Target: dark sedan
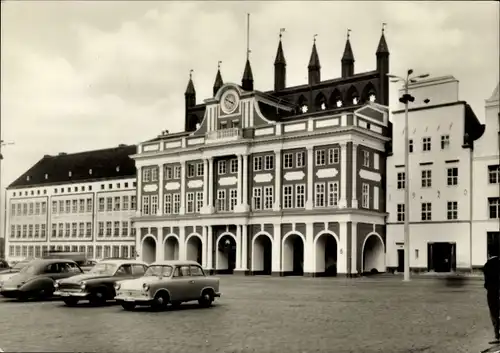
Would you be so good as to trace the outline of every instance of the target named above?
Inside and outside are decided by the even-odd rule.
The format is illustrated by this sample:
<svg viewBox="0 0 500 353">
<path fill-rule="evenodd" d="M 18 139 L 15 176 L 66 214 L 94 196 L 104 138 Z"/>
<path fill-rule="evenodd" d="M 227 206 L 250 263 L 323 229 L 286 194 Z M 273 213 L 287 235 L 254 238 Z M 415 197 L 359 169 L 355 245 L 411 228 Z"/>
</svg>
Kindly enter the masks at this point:
<svg viewBox="0 0 500 353">
<path fill-rule="evenodd" d="M 0 294 L 5 297 L 10 298 L 16 298 L 19 300 L 25 300 L 33 298 L 47 298 L 53 296 L 55 288 L 54 285 L 56 280 L 66 278 L 83 273 L 80 267 L 73 260 L 55 259 L 44 259 L 42 260 L 34 260 L 25 266 L 21 271 L 5 281 L 0 289 Z"/>
</svg>

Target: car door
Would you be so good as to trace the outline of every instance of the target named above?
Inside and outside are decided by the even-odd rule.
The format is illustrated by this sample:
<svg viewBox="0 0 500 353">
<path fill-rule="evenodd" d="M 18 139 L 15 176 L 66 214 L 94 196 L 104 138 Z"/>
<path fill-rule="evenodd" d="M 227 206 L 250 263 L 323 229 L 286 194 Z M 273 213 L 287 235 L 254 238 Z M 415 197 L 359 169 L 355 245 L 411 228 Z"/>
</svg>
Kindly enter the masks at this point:
<svg viewBox="0 0 500 353">
<path fill-rule="evenodd" d="M 139 264 L 132 264 L 132 276 L 133 278 L 137 278 L 142 277 L 147 269 L 147 267 L 143 265 Z"/>
<path fill-rule="evenodd" d="M 205 276 L 200 266 L 194 265 L 190 265 L 190 274 L 191 278 L 189 282 L 192 288 L 193 295 L 195 299 L 200 297 L 201 296 L 201 292 L 205 285 L 206 285 Z"/>
<path fill-rule="evenodd" d="M 190 282 L 191 278 L 189 274 L 189 266 L 176 266 L 172 279 L 168 285 L 168 289 L 169 289 L 172 300 L 180 300 L 185 301 L 193 299 L 193 290 Z"/>
<path fill-rule="evenodd" d="M 66 278 L 66 273 L 70 271 L 62 272 L 66 270 L 66 266 L 65 263 L 53 263 L 51 264 L 47 265 L 46 270 L 45 268 L 44 276 L 53 279 L 54 281 L 59 279 Z"/>
<path fill-rule="evenodd" d="M 115 277 L 119 277 L 115 280 L 123 280 L 130 279 L 134 278 L 132 270 L 132 265 L 130 264 L 122 264 L 118 269 L 115 274 Z"/>
</svg>

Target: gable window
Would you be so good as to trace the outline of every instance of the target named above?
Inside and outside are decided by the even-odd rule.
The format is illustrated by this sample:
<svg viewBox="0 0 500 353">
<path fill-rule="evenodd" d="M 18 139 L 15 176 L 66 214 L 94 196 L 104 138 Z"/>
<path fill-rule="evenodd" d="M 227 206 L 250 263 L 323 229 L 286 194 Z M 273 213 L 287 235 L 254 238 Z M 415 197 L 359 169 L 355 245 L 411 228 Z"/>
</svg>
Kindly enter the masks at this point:
<svg viewBox="0 0 500 353">
<path fill-rule="evenodd" d="M 315 202 L 315 207 L 324 207 L 325 205 L 325 183 L 315 183 L 315 198 L 314 196 Z"/>
<path fill-rule="evenodd" d="M 447 219 L 450 220 L 454 220 L 458 219 L 458 202 L 456 201 L 448 201 L 447 204 Z"/>
<path fill-rule="evenodd" d="M 150 176 L 151 178 L 150 170 L 149 168 L 143 168 L 143 182 L 150 182 Z"/>
<path fill-rule="evenodd" d="M 253 170 L 256 171 L 261 171 L 262 169 L 262 156 L 255 156 L 253 159 Z"/>
<path fill-rule="evenodd" d="M 431 180 L 432 175 L 432 171 L 430 170 L 422 170 L 421 173 L 421 187 L 424 188 L 430 188 L 432 185 L 432 178 Z"/>
<path fill-rule="evenodd" d="M 448 135 L 441 135 L 441 149 L 443 150 L 449 148 L 450 142 L 450 136 Z"/>
<path fill-rule="evenodd" d="M 195 166 L 197 166 L 197 173 L 196 173 L 198 177 L 202 177 L 204 174 L 204 165 L 203 163 L 199 163 Z"/>
<path fill-rule="evenodd" d="M 362 207 L 365 208 L 369 208 L 369 200 L 370 188 L 369 184 L 365 183 L 363 183 L 362 186 Z"/>
<path fill-rule="evenodd" d="M 172 167 L 166 167 L 165 170 L 165 180 L 169 180 L 173 179 L 173 171 Z"/>
<path fill-rule="evenodd" d="M 264 188 L 264 209 L 267 210 L 272 209 L 273 207 L 274 198 L 273 191 L 273 186 L 267 186 L 265 187 Z"/>
<path fill-rule="evenodd" d="M 261 210 L 262 208 L 262 188 L 260 187 L 254 187 L 253 190 L 253 209 L 256 210 Z"/>
<path fill-rule="evenodd" d="M 173 194 L 173 214 L 179 214 L 180 212 L 180 193 L 177 193 Z"/>
<path fill-rule="evenodd" d="M 229 210 L 232 211 L 233 211 L 237 203 L 238 196 L 237 189 L 230 189 L 230 197 Z"/>
<path fill-rule="evenodd" d="M 339 186 L 337 181 L 333 182 L 329 182 L 328 185 L 328 206 L 331 207 L 336 207 L 338 206 L 339 192 Z"/>
<path fill-rule="evenodd" d="M 226 209 L 226 190 L 218 190 L 217 193 L 217 211 L 225 211 Z"/>
<path fill-rule="evenodd" d="M 186 212 L 189 213 L 193 213 L 194 211 L 194 193 L 192 192 L 188 192 L 186 196 L 187 196 L 187 207 Z"/>
<path fill-rule="evenodd" d="M 414 144 L 413 143 L 413 139 L 409 139 L 409 140 L 408 144 L 409 142 L 408 148 L 409 146 L 409 153 L 413 153 L 413 148 Z"/>
<path fill-rule="evenodd" d="M 194 177 L 195 175 L 195 165 L 193 164 L 188 164 L 187 177 L 190 178 Z"/>
<path fill-rule="evenodd" d="M 296 153 L 296 166 L 297 168 L 302 167 L 305 165 L 305 153 L 302 151 Z"/>
<path fill-rule="evenodd" d="M 293 154 L 291 153 L 285 153 L 283 157 L 283 168 L 285 169 L 289 169 L 293 168 Z"/>
<path fill-rule="evenodd" d="M 266 155 L 264 159 L 264 169 L 267 170 L 273 170 L 274 168 L 274 156 L 272 155 Z"/>
<path fill-rule="evenodd" d="M 165 194 L 164 199 L 164 213 L 168 215 L 172 213 L 172 195 L 170 194 Z"/>
<path fill-rule="evenodd" d="M 292 208 L 293 202 L 292 204 L 293 190 L 293 186 L 291 185 L 285 185 L 283 188 L 283 207 L 284 209 L 288 209 Z"/>
<path fill-rule="evenodd" d="M 234 174 L 238 172 L 238 160 L 236 159 L 231 159 L 230 162 L 230 173 Z"/>
<path fill-rule="evenodd" d="M 490 184 L 496 184 L 500 183 L 500 165 L 491 165 L 489 166 L 488 167 L 488 179 Z"/>
<path fill-rule="evenodd" d="M 404 222 L 405 220 L 405 205 L 403 204 L 397 204 L 397 221 L 400 222 Z"/>
<path fill-rule="evenodd" d="M 180 179 L 181 177 L 181 166 L 175 166 L 174 169 L 174 179 Z"/>
<path fill-rule="evenodd" d="M 339 162 L 340 155 L 339 150 L 339 148 L 332 148 L 328 149 L 328 164 L 338 164 Z"/>
<path fill-rule="evenodd" d="M 315 165 L 318 166 L 322 166 L 326 164 L 326 155 L 325 150 L 316 150 L 315 153 Z"/>
<path fill-rule="evenodd" d="M 493 198 L 488 198 L 489 214 L 489 218 L 492 219 L 496 219 L 500 218 L 500 198 L 498 197 L 491 197 Z"/>
<path fill-rule="evenodd" d="M 196 211 L 198 214 L 203 206 L 204 200 L 204 193 L 202 192 L 196 192 Z"/>
<path fill-rule="evenodd" d="M 422 140 L 422 145 L 423 151 L 431 151 L 431 137 L 423 137 Z"/>
<path fill-rule="evenodd" d="M 305 206 L 305 184 L 298 184 L 296 185 L 295 186 L 295 207 L 298 208 L 304 208 Z"/>
<path fill-rule="evenodd" d="M 363 166 L 366 167 L 370 167 L 370 155 L 369 151 L 363 151 Z"/>
<path fill-rule="evenodd" d="M 421 204 L 421 220 L 424 221 L 431 221 L 432 219 L 432 209 L 431 204 L 430 202 L 426 202 Z"/>
<path fill-rule="evenodd" d="M 226 162 L 225 160 L 222 160 L 218 161 L 218 174 L 221 175 L 222 175 L 226 173 Z"/>
<path fill-rule="evenodd" d="M 449 186 L 453 186 L 458 184 L 458 168 L 456 167 L 452 167 L 454 168 L 447 168 L 447 185 Z"/>
</svg>

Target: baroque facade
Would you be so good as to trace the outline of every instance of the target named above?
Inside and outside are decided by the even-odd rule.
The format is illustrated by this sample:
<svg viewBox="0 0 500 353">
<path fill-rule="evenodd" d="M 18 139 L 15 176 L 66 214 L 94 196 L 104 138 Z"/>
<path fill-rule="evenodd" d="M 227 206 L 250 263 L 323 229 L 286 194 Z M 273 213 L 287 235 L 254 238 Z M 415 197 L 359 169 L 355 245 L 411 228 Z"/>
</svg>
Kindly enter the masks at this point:
<svg viewBox="0 0 500 353">
<path fill-rule="evenodd" d="M 241 85 L 223 82 L 221 72 L 217 72 L 212 98 L 206 99 L 203 104 L 197 104 L 193 79 L 189 80 L 185 96 L 185 132 L 171 134 L 166 133 L 138 145 L 136 154 L 138 211 L 133 219 L 137 232 L 136 244 L 139 256 L 147 262 L 166 259 L 197 259 L 209 272 L 286 275 L 292 274 L 316 276 L 332 274 L 355 275 L 370 271 L 385 271 L 386 232 L 385 227 L 385 173 L 387 152 L 390 148 L 391 125 L 388 118 L 388 89 L 389 53 L 383 32 L 376 53 L 376 70 L 354 74 L 354 57 L 348 37 L 341 63 L 341 78 L 321 81 L 319 56 L 314 42 L 308 67 L 308 84 L 292 87 L 286 87 L 286 62 L 282 43 L 280 38 L 275 63 L 275 86 L 273 91 L 261 92 L 254 89 L 251 65 L 247 58 Z"/>
<path fill-rule="evenodd" d="M 7 208 L 5 246 L 6 258 L 10 261 L 18 261 L 27 258 L 40 258 L 45 251 L 56 250 L 76 252 L 85 252 L 88 258 L 99 259 L 110 257 L 135 257 L 135 230 L 130 221 L 136 210 L 136 182 L 134 161 L 128 156 L 136 152 L 136 146 L 121 146 L 114 148 L 71 154 L 62 153 L 55 156 L 45 156 L 7 188 Z"/>
</svg>

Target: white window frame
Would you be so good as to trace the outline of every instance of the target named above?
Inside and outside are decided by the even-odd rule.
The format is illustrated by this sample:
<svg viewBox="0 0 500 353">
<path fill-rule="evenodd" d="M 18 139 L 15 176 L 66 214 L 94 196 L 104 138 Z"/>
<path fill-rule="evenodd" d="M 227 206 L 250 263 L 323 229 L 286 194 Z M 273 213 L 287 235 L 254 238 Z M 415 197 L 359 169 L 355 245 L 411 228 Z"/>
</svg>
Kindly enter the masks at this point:
<svg viewBox="0 0 500 353">
<path fill-rule="evenodd" d="M 365 208 L 369 208 L 370 196 L 370 185 L 367 183 L 362 183 L 362 207 Z"/>
<path fill-rule="evenodd" d="M 199 213 L 204 204 L 204 194 L 202 191 L 198 191 L 197 193 L 196 191 L 196 213 Z"/>
<path fill-rule="evenodd" d="M 196 168 L 196 174 L 199 178 L 200 177 L 204 176 L 204 163 L 197 163 Z"/>
<path fill-rule="evenodd" d="M 148 167 L 143 167 L 143 179 L 142 181 L 146 183 L 146 182 L 150 182 L 151 177 L 150 168 Z"/>
<path fill-rule="evenodd" d="M 293 167 L 293 153 L 284 153 L 283 156 L 283 169 L 292 169 Z"/>
<path fill-rule="evenodd" d="M 404 203 L 402 204 L 397 204 L 397 222 L 404 222 L 405 218 L 405 205 Z"/>
<path fill-rule="evenodd" d="M 178 166 L 174 166 L 174 179 L 180 179 L 181 177 L 181 166 L 177 165 Z"/>
<path fill-rule="evenodd" d="M 414 144 L 413 139 L 409 139 L 409 143 L 408 147 L 409 153 L 413 153 L 414 148 Z"/>
<path fill-rule="evenodd" d="M 448 149 L 450 145 L 450 135 L 446 134 L 447 135 L 441 135 L 441 150 Z"/>
<path fill-rule="evenodd" d="M 447 220 L 457 220 L 458 218 L 458 202 L 456 201 L 447 201 Z"/>
<path fill-rule="evenodd" d="M 236 189 L 230 189 L 229 192 L 229 198 L 230 196 L 229 203 L 229 211 L 234 211 L 236 204 L 237 206 L 238 200 L 238 190 Z"/>
<path fill-rule="evenodd" d="M 151 215 L 157 215 L 158 211 L 158 195 L 151 195 L 151 202 L 150 200 L 151 206 Z"/>
<path fill-rule="evenodd" d="M 142 198 L 142 214 L 145 215 L 149 215 L 150 210 L 149 206 L 150 204 L 150 199 L 149 195 L 144 195 Z"/>
<path fill-rule="evenodd" d="M 303 151 L 300 151 L 295 154 L 296 159 L 296 168 L 300 168 L 305 166 L 305 152 Z"/>
<path fill-rule="evenodd" d="M 405 172 L 398 172 L 397 175 L 397 189 L 404 189 L 405 187 L 406 180 L 405 176 Z"/>
<path fill-rule="evenodd" d="M 157 182 L 158 180 L 158 169 L 156 167 L 152 167 L 154 168 L 151 168 L 151 181 L 153 182 Z"/>
<path fill-rule="evenodd" d="M 283 209 L 289 209 L 293 208 L 293 185 L 283 185 Z"/>
<path fill-rule="evenodd" d="M 221 190 L 217 190 L 217 210 L 218 212 L 222 212 L 226 211 L 226 190 L 224 189 L 219 189 Z"/>
<path fill-rule="evenodd" d="M 427 136 L 426 137 L 422 137 L 422 151 L 425 152 L 430 152 L 432 149 L 432 141 L 431 137 Z"/>
<path fill-rule="evenodd" d="M 424 169 L 426 170 L 421 170 L 421 188 L 431 188 L 432 186 L 432 170 L 430 169 Z"/>
<path fill-rule="evenodd" d="M 306 200 L 305 199 L 306 189 L 305 184 L 296 184 L 295 187 L 295 208 L 305 208 L 305 204 Z"/>
<path fill-rule="evenodd" d="M 263 166 L 262 157 L 263 156 L 254 156 L 253 159 L 253 171 L 262 171 Z"/>
<path fill-rule="evenodd" d="M 488 198 L 488 219 L 499 219 L 500 217 L 500 197 L 492 197 Z M 493 213 L 493 218 L 492 216 Z"/>
<path fill-rule="evenodd" d="M 187 192 L 186 195 L 186 213 L 194 213 L 195 209 L 195 196 L 194 192 Z"/>
<path fill-rule="evenodd" d="M 489 165 L 488 168 L 488 184 L 499 184 L 500 182 L 500 165 Z"/>
<path fill-rule="evenodd" d="M 326 151 L 323 149 L 318 149 L 316 150 L 315 151 L 315 166 L 325 166 L 326 164 Z"/>
<path fill-rule="evenodd" d="M 231 159 L 230 162 L 230 172 L 231 174 L 235 174 L 238 173 L 238 159 Z"/>
<path fill-rule="evenodd" d="M 274 187 L 272 186 L 266 186 L 264 187 L 263 188 L 264 198 L 264 202 L 263 209 L 265 210 L 269 210 L 273 209 L 274 197 Z"/>
<path fill-rule="evenodd" d="M 217 163 L 217 165 L 218 175 L 222 175 L 226 174 L 227 171 L 227 167 L 226 160 L 219 160 Z"/>
<path fill-rule="evenodd" d="M 172 194 L 167 193 L 167 194 L 164 195 L 164 214 L 170 215 L 173 211 L 172 206 Z"/>
<path fill-rule="evenodd" d="M 449 167 L 451 168 L 447 168 L 447 186 L 457 186 L 458 184 L 458 167 Z"/>
<path fill-rule="evenodd" d="M 422 202 L 421 205 L 421 221 L 431 221 L 432 219 L 432 204 L 429 202 Z"/>
<path fill-rule="evenodd" d="M 363 166 L 366 167 L 370 167 L 370 152 L 368 151 L 363 151 Z"/>
<path fill-rule="evenodd" d="M 339 182 L 337 181 L 330 181 L 332 182 L 328 182 L 327 188 L 327 192 L 328 196 L 327 199 L 327 203 L 328 207 L 338 207 L 339 195 Z"/>
<path fill-rule="evenodd" d="M 167 167 L 165 167 L 165 180 L 172 180 L 174 175 L 173 168 L 169 166 Z"/>
<path fill-rule="evenodd" d="M 188 163 L 187 166 L 187 173 L 186 173 L 188 178 L 192 178 L 196 176 L 196 165 L 192 163 Z"/>
<path fill-rule="evenodd" d="M 325 207 L 326 203 L 326 186 L 324 182 L 318 182 L 314 184 L 314 206 L 317 208 Z"/>
<path fill-rule="evenodd" d="M 172 213 L 174 214 L 178 214 L 180 213 L 181 201 L 181 197 L 180 193 L 174 193 L 173 196 L 173 204 Z"/>
<path fill-rule="evenodd" d="M 253 187 L 252 190 L 252 209 L 256 211 L 258 211 L 262 210 L 262 201 L 263 197 L 262 196 L 262 187 Z"/>
<path fill-rule="evenodd" d="M 328 164 L 336 164 L 340 163 L 340 149 L 336 147 L 334 148 L 329 148 L 328 151 Z"/>
<path fill-rule="evenodd" d="M 274 168 L 274 155 L 268 155 L 264 156 L 264 170 L 273 170 Z"/>
</svg>

